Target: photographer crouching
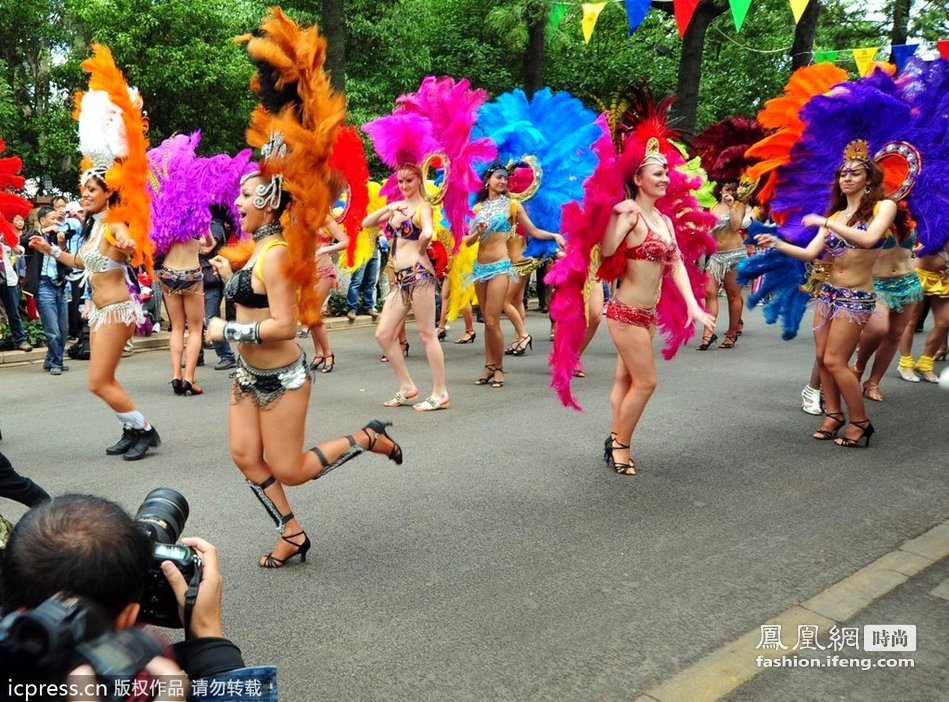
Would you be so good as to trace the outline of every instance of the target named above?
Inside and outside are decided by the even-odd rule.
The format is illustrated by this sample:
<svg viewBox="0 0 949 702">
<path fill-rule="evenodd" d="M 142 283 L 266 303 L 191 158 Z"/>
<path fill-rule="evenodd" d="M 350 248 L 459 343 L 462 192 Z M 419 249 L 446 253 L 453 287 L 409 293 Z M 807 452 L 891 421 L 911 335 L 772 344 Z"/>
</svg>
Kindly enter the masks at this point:
<svg viewBox="0 0 949 702">
<path fill-rule="evenodd" d="M 162 487 L 149 493 L 133 520 L 114 502 L 87 495 L 65 495 L 32 509 L 19 521 L 4 551 L 0 588 L 4 618 L 0 625 L 0 674 L 7 679 L 3 699 L 30 699 L 112 700 L 127 699 L 243 701 L 250 700 L 277 701 L 276 670 L 272 667 L 245 668 L 240 650 L 224 636 L 221 618 L 222 583 L 215 546 L 200 538 L 185 538 L 176 542 L 189 512 L 186 500 L 176 491 Z M 185 640 L 169 647 L 140 624 L 185 628 Z M 91 688 L 90 681 L 101 683 L 95 695 L 78 691 Z"/>
</svg>

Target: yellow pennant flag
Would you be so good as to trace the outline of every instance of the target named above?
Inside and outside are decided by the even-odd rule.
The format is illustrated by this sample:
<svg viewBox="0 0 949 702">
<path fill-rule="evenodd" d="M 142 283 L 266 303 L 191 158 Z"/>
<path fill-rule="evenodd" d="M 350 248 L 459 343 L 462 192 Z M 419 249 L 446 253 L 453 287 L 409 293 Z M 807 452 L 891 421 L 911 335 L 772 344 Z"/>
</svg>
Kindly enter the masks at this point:
<svg viewBox="0 0 949 702">
<path fill-rule="evenodd" d="M 872 69 L 874 62 L 873 60 L 880 47 L 869 47 L 867 48 L 861 48 L 853 49 L 852 51 L 857 67 L 858 72 L 860 76 L 864 76 Z"/>
<path fill-rule="evenodd" d="M 583 15 L 581 24 L 585 43 L 589 43 L 591 37 L 598 19 L 599 15 L 607 4 L 605 1 L 601 3 L 582 3 L 582 11 Z"/>
<path fill-rule="evenodd" d="M 797 24 L 811 0 L 789 0 L 794 18 L 795 24 Z"/>
</svg>

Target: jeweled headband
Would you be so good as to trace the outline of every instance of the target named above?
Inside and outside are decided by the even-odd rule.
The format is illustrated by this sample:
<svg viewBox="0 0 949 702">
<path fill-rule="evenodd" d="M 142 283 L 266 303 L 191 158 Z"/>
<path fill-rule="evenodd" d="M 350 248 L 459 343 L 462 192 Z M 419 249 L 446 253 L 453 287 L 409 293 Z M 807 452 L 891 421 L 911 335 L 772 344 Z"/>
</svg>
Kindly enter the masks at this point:
<svg viewBox="0 0 949 702">
<path fill-rule="evenodd" d="M 668 162 L 666 157 L 660 151 L 659 140 L 655 137 L 650 137 L 647 142 L 645 155 L 639 167 L 641 169 L 650 164 L 657 164 L 663 166 L 667 166 Z"/>
</svg>

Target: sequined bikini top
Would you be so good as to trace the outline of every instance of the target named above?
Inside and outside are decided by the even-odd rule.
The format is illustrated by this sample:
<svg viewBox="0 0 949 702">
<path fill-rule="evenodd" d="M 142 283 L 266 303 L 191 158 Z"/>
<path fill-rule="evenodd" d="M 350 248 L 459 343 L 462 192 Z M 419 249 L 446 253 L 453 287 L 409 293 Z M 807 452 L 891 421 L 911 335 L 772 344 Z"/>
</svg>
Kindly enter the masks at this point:
<svg viewBox="0 0 949 702">
<path fill-rule="evenodd" d="M 667 241 L 647 226 L 647 234 L 639 245 L 626 248 L 624 254 L 627 259 L 634 260 L 645 260 L 661 264 L 668 273 L 680 259 L 679 252 L 675 241 Z"/>
<path fill-rule="evenodd" d="M 286 246 L 287 242 L 280 240 L 273 240 L 263 247 L 257 256 L 256 263 L 252 266 L 247 266 L 233 275 L 227 282 L 224 289 L 225 297 L 236 304 L 249 308 L 264 309 L 269 307 L 269 301 L 266 293 L 258 293 L 253 290 L 252 283 L 252 278 L 255 273 L 259 280 L 263 280 L 261 272 L 264 258 L 268 250 L 274 246 Z"/>
<path fill-rule="evenodd" d="M 861 248 L 838 236 L 829 229 L 826 232 L 825 249 L 832 255 L 836 257 L 843 255 L 849 250 L 854 249 Z M 866 223 L 862 222 L 853 227 L 859 230 L 866 231 L 867 227 Z M 883 237 L 875 245 L 868 248 L 872 249 L 881 248 L 883 245 Z M 836 219 L 839 211 L 831 215 L 831 219 Z"/>
<path fill-rule="evenodd" d="M 418 208 L 412 215 L 404 220 L 398 226 L 393 226 L 390 220 L 386 222 L 385 227 L 388 236 L 400 238 L 411 241 L 415 241 L 421 238 L 422 231 L 421 226 L 416 224 L 415 220 L 418 213 Z"/>
<path fill-rule="evenodd" d="M 915 229 L 903 242 L 899 242 L 894 234 L 893 230 L 889 230 L 883 238 L 882 249 L 892 249 L 898 247 L 912 251 L 917 241 L 917 235 Z"/>
<path fill-rule="evenodd" d="M 491 200 L 482 201 L 477 207 L 474 223 L 485 222 L 487 226 L 481 237 L 482 242 L 490 233 L 496 232 L 513 234 L 512 202 L 509 197 L 502 195 Z"/>
<path fill-rule="evenodd" d="M 104 213 L 93 215 L 96 220 L 93 233 L 85 249 L 78 252 L 77 257 L 82 264 L 87 276 L 93 275 L 111 270 L 124 270 L 127 265 L 123 262 L 116 261 L 101 253 L 99 249 L 103 235 L 107 227 L 103 219 Z"/>
</svg>

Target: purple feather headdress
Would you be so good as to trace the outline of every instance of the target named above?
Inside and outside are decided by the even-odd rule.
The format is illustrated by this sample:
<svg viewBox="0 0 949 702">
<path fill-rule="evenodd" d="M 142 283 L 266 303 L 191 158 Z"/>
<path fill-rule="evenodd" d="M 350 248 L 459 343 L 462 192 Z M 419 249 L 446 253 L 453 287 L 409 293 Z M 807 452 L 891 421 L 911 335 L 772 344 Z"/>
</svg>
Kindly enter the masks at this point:
<svg viewBox="0 0 949 702">
<path fill-rule="evenodd" d="M 234 205 L 239 189 L 239 183 L 242 176 L 254 170 L 251 163 L 251 149 L 245 149 L 232 158 L 225 153 L 209 158 L 197 157 L 195 152 L 201 138 L 200 133 L 196 132 L 190 136 L 178 135 L 165 140 L 162 144 L 148 152 L 150 171 L 149 185 L 152 197 L 152 229 L 150 236 L 155 244 L 157 255 L 165 255 L 174 244 L 186 242 L 202 236 L 209 231 L 213 206 L 218 206 L 225 212 L 235 231 L 240 231 L 239 218 Z"/>
<path fill-rule="evenodd" d="M 900 151 L 910 154 L 919 166 L 906 202 L 917 225 L 917 235 L 925 253 L 937 252 L 949 239 L 949 146 L 947 121 L 949 117 L 949 61 L 940 59 L 923 66 L 914 63 L 907 75 L 898 83 L 889 75 L 879 70 L 867 78 L 839 86 L 827 94 L 813 97 L 800 112 L 806 127 L 804 134 L 792 151 L 792 162 L 780 169 L 772 211 L 785 219 L 779 233 L 792 244 L 805 245 L 814 237 L 815 231 L 800 224 L 802 216 L 811 212 L 825 213 L 831 205 L 831 187 L 834 171 L 841 163 L 846 145 L 854 139 L 867 140 L 870 155 L 887 171 L 891 170 L 882 155 L 887 145 L 897 143 L 897 148 L 889 158 L 901 158 Z M 907 171 L 904 163 L 895 171 Z"/>
</svg>

